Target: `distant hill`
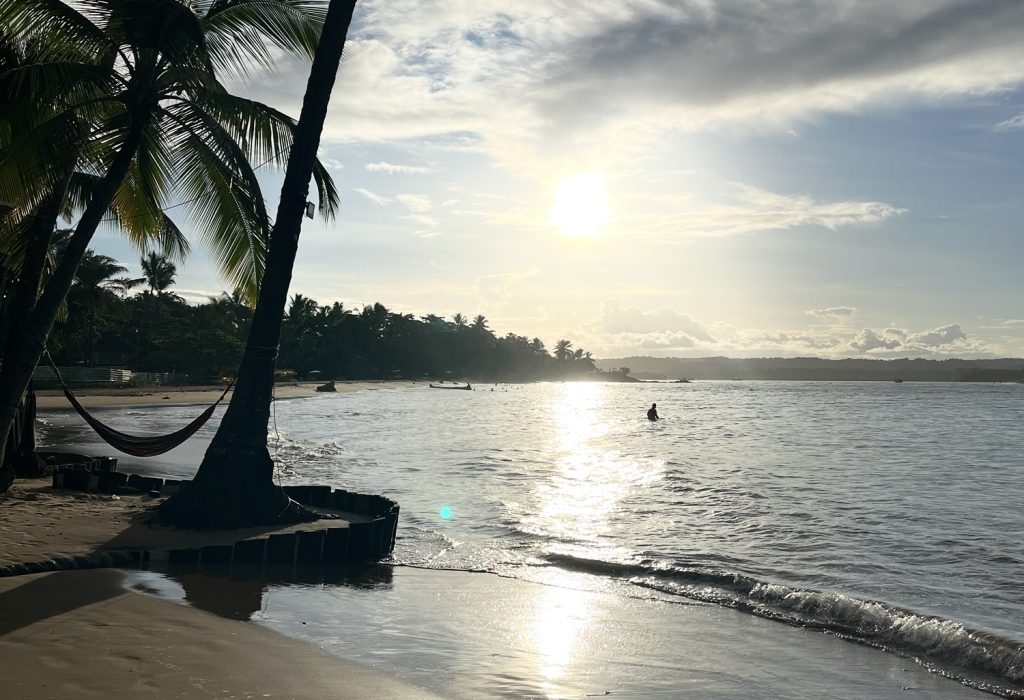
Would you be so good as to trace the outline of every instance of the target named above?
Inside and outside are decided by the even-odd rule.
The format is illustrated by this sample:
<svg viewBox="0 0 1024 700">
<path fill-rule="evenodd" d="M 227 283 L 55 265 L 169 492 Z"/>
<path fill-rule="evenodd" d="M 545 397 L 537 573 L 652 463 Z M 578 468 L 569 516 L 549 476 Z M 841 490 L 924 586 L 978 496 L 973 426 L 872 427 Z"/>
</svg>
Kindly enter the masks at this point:
<svg viewBox="0 0 1024 700">
<path fill-rule="evenodd" d="M 948 359 L 942 360 L 916 359 L 853 359 L 831 360 L 816 358 L 772 358 L 738 359 L 723 357 L 693 358 L 660 358 L 639 356 L 613 359 L 597 359 L 597 368 L 608 370 L 627 366 L 634 377 L 641 379 L 655 379 L 784 380 L 860 381 L 867 380 L 890 381 L 900 378 L 907 381 L 996 382 L 1024 381 L 1024 359 L 1016 358 L 973 360 Z"/>
</svg>

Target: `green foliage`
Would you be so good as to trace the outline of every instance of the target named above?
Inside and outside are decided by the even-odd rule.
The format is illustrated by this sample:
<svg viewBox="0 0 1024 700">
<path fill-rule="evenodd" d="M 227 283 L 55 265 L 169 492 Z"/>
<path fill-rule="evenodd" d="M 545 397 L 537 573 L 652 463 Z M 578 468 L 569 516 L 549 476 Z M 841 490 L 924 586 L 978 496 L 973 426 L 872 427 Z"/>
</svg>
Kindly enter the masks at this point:
<svg viewBox="0 0 1024 700">
<path fill-rule="evenodd" d="M 559 361 L 550 355 L 541 340 L 511 333 L 497 338 L 480 315 L 470 325 L 432 314 L 419 318 L 389 310 L 379 302 L 354 311 L 338 303 L 324 305 L 297 293 L 289 304 L 283 327 L 277 368 L 295 371 L 299 379 L 454 378 L 489 381 L 523 381 L 591 376 L 595 371 L 592 359 L 582 349 Z M 199 305 L 189 305 L 167 290 L 174 278 L 166 285 L 155 279 L 148 280 L 152 291 L 125 297 L 124 269 L 113 260 L 89 253 L 82 269 L 88 271 L 70 294 L 68 318 L 54 328 L 49 345 L 57 361 L 64 364 L 93 363 L 124 365 L 135 371 L 174 372 L 190 375 L 190 381 L 205 382 L 235 375 L 253 314 L 240 295 L 223 293 Z M 145 260 L 147 280 L 168 261 L 157 255 Z"/>
<path fill-rule="evenodd" d="M 165 254 L 182 260 L 189 249 L 184 236 L 163 212 L 169 206 L 181 206 L 230 283 L 253 300 L 264 268 L 270 220 L 254 171 L 255 164 L 287 162 L 296 120 L 263 104 L 228 94 L 218 76 L 248 74 L 252 68 L 272 68 L 275 48 L 307 58 L 313 56 L 325 13 L 324 3 L 313 0 L 89 0 L 67 4 L 53 0 L 0 0 L 0 95 L 6 107 L 0 112 L 0 199 L 17 205 L 0 234 L 0 251 L 18 248 L 19 227 L 48 196 L 59 196 L 69 217 L 95 201 L 92 191 L 122 150 L 128 149 L 133 158 L 109 205 L 105 221 L 117 226 L 142 251 L 158 245 Z M 340 197 L 326 169 L 317 161 L 313 175 L 324 219 L 334 217 Z"/>
</svg>

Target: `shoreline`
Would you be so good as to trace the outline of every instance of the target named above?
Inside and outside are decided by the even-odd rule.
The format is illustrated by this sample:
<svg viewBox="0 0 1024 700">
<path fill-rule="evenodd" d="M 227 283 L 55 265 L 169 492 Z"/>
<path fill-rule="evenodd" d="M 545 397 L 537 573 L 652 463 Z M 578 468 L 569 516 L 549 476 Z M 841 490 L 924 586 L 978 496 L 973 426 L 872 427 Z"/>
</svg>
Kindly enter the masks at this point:
<svg viewBox="0 0 1024 700">
<path fill-rule="evenodd" d="M 78 389 L 72 388 L 83 406 L 89 409 L 100 408 L 149 407 L 171 406 L 210 405 L 224 392 L 224 386 L 181 386 L 183 387 L 122 388 L 90 387 Z M 324 382 L 300 382 L 275 384 L 274 391 L 276 401 L 367 390 L 406 388 L 424 386 L 425 382 L 406 380 L 352 380 L 336 382 L 336 392 L 317 392 L 315 388 Z M 36 391 L 38 411 L 74 410 L 60 389 L 47 388 Z M 232 395 L 230 391 L 225 398 L 225 404 Z"/>
<path fill-rule="evenodd" d="M 15 671 L 5 685 L 27 699 L 119 695 L 166 697 L 208 691 L 224 697 L 251 697 L 255 687 L 279 697 L 432 697 L 420 688 L 452 698 L 597 695 L 735 697 L 753 694 L 798 698 L 829 696 L 894 697 L 911 690 L 946 699 L 981 698 L 979 691 L 933 673 L 909 660 L 814 630 L 793 627 L 715 605 L 617 595 L 600 578 L 556 569 L 542 572 L 543 581 L 487 574 L 371 563 L 337 579 L 322 573 L 280 581 L 185 567 L 167 571 L 99 569 L 0 578 L 0 654 Z M 15 497 L 0 510 L 0 552 L 24 561 L 91 549 L 141 531 L 142 538 L 166 537 L 165 545 L 187 543 L 188 536 L 242 538 L 241 531 L 196 533 L 168 530 L 157 534 L 142 521 L 157 500 L 142 496 L 111 499 L 53 489 L 39 480 L 15 483 Z"/>
</svg>

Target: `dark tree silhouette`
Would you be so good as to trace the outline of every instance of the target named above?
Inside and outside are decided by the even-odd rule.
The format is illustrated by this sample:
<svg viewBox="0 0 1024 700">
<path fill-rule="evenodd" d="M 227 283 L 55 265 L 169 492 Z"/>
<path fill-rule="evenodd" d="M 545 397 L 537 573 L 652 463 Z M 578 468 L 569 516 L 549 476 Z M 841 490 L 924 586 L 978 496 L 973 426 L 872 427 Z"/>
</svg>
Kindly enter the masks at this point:
<svg viewBox="0 0 1024 700">
<path fill-rule="evenodd" d="M 310 519 L 311 515 L 293 503 L 273 481 L 273 464 L 267 446 L 267 433 L 277 351 L 303 216 L 325 118 L 356 0 L 331 0 L 313 61 L 287 165 L 264 274 L 234 394 L 218 430 L 191 485 L 161 505 L 162 518 L 180 526 L 211 528 Z"/>
</svg>

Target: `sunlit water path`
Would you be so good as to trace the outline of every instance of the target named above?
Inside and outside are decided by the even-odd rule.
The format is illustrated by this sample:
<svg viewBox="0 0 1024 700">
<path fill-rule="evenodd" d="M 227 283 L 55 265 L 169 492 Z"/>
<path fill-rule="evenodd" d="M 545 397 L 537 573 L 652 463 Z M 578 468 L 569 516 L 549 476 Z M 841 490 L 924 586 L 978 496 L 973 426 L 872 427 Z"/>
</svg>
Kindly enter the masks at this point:
<svg viewBox="0 0 1024 700">
<path fill-rule="evenodd" d="M 279 403 L 276 410 L 282 480 L 334 484 L 390 495 L 403 505 L 396 561 L 433 567 L 492 571 L 516 578 L 547 581 L 580 572 L 598 577 L 622 596 L 671 596 L 715 602 L 768 617 L 814 626 L 927 660 L 946 671 L 1024 685 L 1024 436 L 1024 386 L 908 383 L 698 382 L 690 384 L 554 384 L 478 387 L 476 392 L 431 391 L 425 388 L 356 392 Z M 194 408 L 137 409 L 105 413 L 112 425 L 122 419 L 139 432 L 185 421 Z M 171 453 L 151 469 L 172 475 L 195 465 L 194 456 Z M 655 401 L 664 420 L 649 423 L 644 411 Z M 48 417 L 59 426 L 74 425 L 73 415 Z"/>
</svg>

